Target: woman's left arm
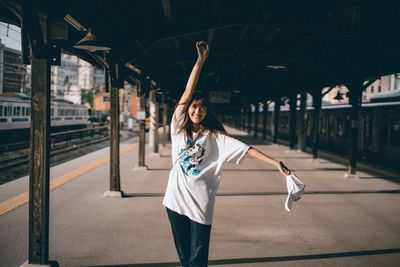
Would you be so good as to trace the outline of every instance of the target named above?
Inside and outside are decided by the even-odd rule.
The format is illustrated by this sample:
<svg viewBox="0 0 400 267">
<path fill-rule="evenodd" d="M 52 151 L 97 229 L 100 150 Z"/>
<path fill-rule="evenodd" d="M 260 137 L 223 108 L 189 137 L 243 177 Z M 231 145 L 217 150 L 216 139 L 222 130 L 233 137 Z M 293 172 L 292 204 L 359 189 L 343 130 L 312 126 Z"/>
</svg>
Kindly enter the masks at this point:
<svg viewBox="0 0 400 267">
<path fill-rule="evenodd" d="M 289 175 L 291 171 L 285 166 L 282 162 L 272 158 L 255 148 L 254 147 L 250 147 L 247 152 L 250 156 L 257 158 L 265 162 L 275 166 L 280 172 L 283 176 Z"/>
</svg>

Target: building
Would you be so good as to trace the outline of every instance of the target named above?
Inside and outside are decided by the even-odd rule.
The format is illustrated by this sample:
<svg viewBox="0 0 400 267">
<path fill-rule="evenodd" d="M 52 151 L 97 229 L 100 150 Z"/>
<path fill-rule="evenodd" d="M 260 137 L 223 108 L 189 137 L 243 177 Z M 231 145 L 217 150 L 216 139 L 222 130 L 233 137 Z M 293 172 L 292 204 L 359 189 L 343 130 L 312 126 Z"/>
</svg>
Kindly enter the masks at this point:
<svg viewBox="0 0 400 267">
<path fill-rule="evenodd" d="M 62 98 L 71 101 L 76 104 L 82 104 L 82 93 L 89 92 L 98 90 L 99 86 L 103 84 L 105 79 L 103 70 L 95 67 L 89 63 L 72 55 L 62 54 L 61 61 L 61 66 L 53 66 L 51 72 L 51 95 L 55 98 Z"/>
<path fill-rule="evenodd" d="M 25 83 L 25 79 L 26 69 L 22 62 L 21 52 L 17 50 L 7 47 L 2 43 L 0 38 L 0 93 L 7 92 L 14 92 L 19 93 L 24 91 Z"/>
<path fill-rule="evenodd" d="M 51 71 L 51 97 L 56 98 L 66 99 L 71 101 L 76 104 L 81 104 L 81 98 L 80 91 L 78 87 L 78 61 L 76 57 L 70 55 L 62 54 L 61 59 L 61 66 L 52 66 Z"/>
<path fill-rule="evenodd" d="M 376 80 L 363 91 L 362 96 L 362 102 L 370 102 L 371 98 L 379 94 L 395 90 L 400 90 L 400 73 L 398 74 L 394 74 L 385 76 L 381 76 L 380 78 Z M 346 94 L 348 92 L 348 88 L 343 85 L 337 85 L 324 96 L 323 100 L 332 104 L 348 104 L 349 100 Z M 341 100 L 336 99 L 339 92 L 343 99 Z M 324 92 L 328 91 L 331 87 L 327 87 L 323 89 L 323 93 Z"/>
</svg>

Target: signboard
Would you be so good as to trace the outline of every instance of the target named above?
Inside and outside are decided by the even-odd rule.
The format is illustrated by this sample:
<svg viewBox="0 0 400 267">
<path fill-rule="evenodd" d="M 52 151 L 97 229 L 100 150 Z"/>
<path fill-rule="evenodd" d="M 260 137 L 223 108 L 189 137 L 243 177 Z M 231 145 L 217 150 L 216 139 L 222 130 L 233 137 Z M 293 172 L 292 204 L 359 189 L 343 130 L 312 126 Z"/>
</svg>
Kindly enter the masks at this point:
<svg viewBox="0 0 400 267">
<path fill-rule="evenodd" d="M 110 96 L 103 96 L 103 102 L 110 102 Z"/>
<path fill-rule="evenodd" d="M 210 95 L 210 103 L 217 104 L 229 104 L 231 101 L 231 96 L 230 92 L 220 91 L 211 91 L 209 97 Z"/>
</svg>

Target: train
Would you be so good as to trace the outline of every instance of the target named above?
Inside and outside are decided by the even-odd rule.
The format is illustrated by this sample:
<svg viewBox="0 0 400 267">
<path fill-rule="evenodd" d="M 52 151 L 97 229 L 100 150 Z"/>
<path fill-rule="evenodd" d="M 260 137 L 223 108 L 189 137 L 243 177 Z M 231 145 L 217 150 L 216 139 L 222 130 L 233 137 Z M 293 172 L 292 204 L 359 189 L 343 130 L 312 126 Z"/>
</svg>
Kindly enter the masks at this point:
<svg viewBox="0 0 400 267">
<path fill-rule="evenodd" d="M 393 101 L 394 102 L 371 103 L 362 103 L 359 113 L 358 144 L 358 158 L 361 159 L 382 164 L 389 167 L 399 169 L 398 161 L 400 157 L 400 101 Z M 320 114 L 319 143 L 319 149 L 325 150 L 347 156 L 349 152 L 350 140 L 350 113 L 351 105 L 343 104 L 339 105 L 326 105 L 322 106 Z M 282 107 L 279 122 L 278 138 L 286 140 L 289 140 L 289 119 L 290 113 L 288 107 Z M 306 143 L 310 147 L 312 142 L 313 107 L 307 107 L 305 117 Z M 273 127 L 273 110 L 269 110 L 268 115 L 267 131 L 271 136 Z M 297 115 L 298 122 L 300 114 L 298 110 Z M 258 128 L 262 129 L 261 123 Z"/>
<path fill-rule="evenodd" d="M 358 135 L 358 158 L 367 161 L 380 164 L 400 171 L 400 165 L 398 164 L 400 157 L 400 98 L 391 97 L 380 97 L 374 101 L 362 103 L 359 110 Z M 318 149 L 323 151 L 332 152 L 345 157 L 349 155 L 351 125 L 350 119 L 351 105 L 347 104 L 330 104 L 321 106 L 320 116 L 319 139 Z M 249 122 L 252 136 L 254 132 L 255 109 L 253 106 L 251 113 L 250 120 L 247 112 L 243 113 L 240 120 L 240 110 L 237 108 L 228 112 L 221 112 L 219 117 L 222 122 L 233 127 L 240 127 L 247 132 Z M 288 104 L 284 104 L 281 108 L 279 116 L 278 135 L 278 139 L 289 142 L 290 136 L 290 108 Z M 306 145 L 310 148 L 312 144 L 313 114 L 314 110 L 312 106 L 307 106 L 304 118 L 304 125 L 297 123 L 296 136 L 296 140 L 298 138 L 297 133 L 300 127 L 304 127 L 306 135 Z M 267 136 L 272 137 L 274 129 L 274 106 L 268 105 L 266 132 Z M 263 115 L 260 109 L 258 120 L 258 137 L 262 137 L 263 121 Z M 300 122 L 300 110 L 297 106 L 296 121 Z M 400 91 L 395 94 L 400 96 Z"/>
<path fill-rule="evenodd" d="M 5 144 L 9 143 L 29 140 L 30 128 L 31 102 L 30 96 L 22 93 L 4 93 L 0 95 L 0 144 Z M 88 122 L 88 108 L 84 105 L 78 105 L 63 99 L 51 99 L 51 125 L 50 132 L 57 132 L 75 129 L 83 128 L 87 126 Z"/>
</svg>

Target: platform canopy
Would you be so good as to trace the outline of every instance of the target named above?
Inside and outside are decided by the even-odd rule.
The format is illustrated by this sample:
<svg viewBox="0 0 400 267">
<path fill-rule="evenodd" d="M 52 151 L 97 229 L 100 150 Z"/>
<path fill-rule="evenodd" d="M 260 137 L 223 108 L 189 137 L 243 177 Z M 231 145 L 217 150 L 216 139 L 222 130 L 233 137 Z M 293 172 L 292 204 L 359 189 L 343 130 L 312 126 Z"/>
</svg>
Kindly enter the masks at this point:
<svg viewBox="0 0 400 267">
<path fill-rule="evenodd" d="M 210 44 L 211 54 L 202 74 L 199 86 L 203 90 L 241 91 L 244 95 L 257 99 L 267 99 L 287 95 L 291 92 L 298 92 L 346 83 L 353 80 L 368 79 L 400 71 L 400 37 L 399 33 L 400 1 L 366 1 L 346 0 L 324 1 L 276 1 L 254 0 L 239 1 L 223 0 L 91 0 L 55 0 L 51 1 L 34 1 L 35 9 L 57 22 L 67 23 L 65 17 L 69 18 L 67 40 L 59 42 L 63 50 L 98 64 L 87 52 L 72 48 L 86 34 L 78 29 L 80 24 L 85 29 L 91 28 L 96 37 L 112 49 L 107 55 L 107 60 L 140 68 L 140 76 L 154 80 L 157 86 L 173 95 L 181 93 L 196 57 L 194 43 L 198 40 L 205 40 Z M 0 0 L 0 16 L 2 21 L 21 25 L 22 3 L 30 1 Z M 127 80 L 138 75 L 135 71 L 127 71 Z M 103 52 L 93 52 L 99 56 L 103 56 Z"/>
</svg>

